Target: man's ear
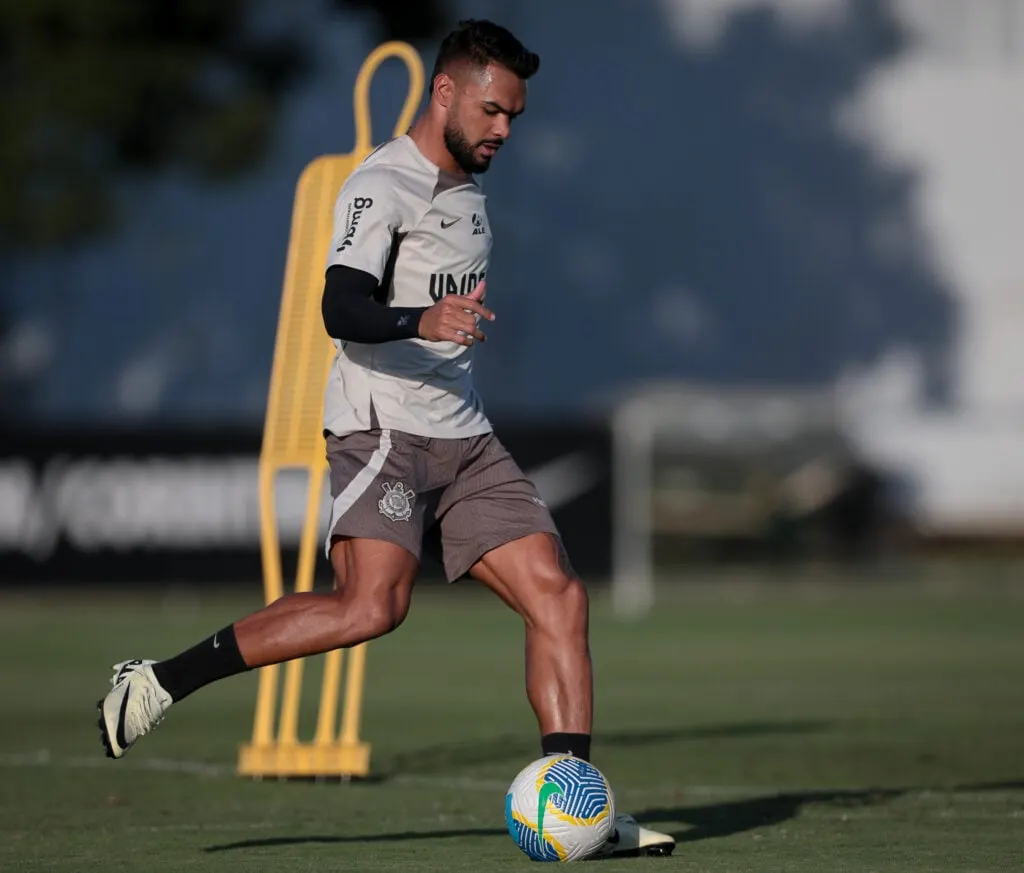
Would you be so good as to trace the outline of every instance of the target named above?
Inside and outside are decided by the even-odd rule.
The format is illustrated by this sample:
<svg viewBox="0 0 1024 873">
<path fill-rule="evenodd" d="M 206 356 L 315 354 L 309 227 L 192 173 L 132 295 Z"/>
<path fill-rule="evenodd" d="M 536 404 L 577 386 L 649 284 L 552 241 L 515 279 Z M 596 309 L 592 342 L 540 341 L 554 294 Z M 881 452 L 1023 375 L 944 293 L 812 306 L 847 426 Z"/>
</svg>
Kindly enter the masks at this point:
<svg viewBox="0 0 1024 873">
<path fill-rule="evenodd" d="M 440 73 L 435 79 L 434 83 L 433 94 L 434 99 L 437 103 L 445 108 L 450 108 L 454 99 L 455 85 L 453 79 L 446 73 Z"/>
</svg>

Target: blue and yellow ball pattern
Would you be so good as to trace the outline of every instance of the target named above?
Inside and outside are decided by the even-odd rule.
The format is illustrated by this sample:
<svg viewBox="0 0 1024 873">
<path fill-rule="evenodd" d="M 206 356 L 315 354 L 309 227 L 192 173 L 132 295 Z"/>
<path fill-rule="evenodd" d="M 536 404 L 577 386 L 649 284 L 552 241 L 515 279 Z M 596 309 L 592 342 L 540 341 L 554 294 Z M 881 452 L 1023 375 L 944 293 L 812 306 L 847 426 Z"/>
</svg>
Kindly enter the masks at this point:
<svg viewBox="0 0 1024 873">
<path fill-rule="evenodd" d="M 581 759 L 565 755 L 550 755 L 533 762 L 521 771 L 512 782 L 505 799 L 505 814 L 508 831 L 519 848 L 532 860 L 558 862 L 582 860 L 595 854 L 606 842 L 611 833 L 614 817 L 614 796 L 607 779 L 595 766 Z"/>
</svg>

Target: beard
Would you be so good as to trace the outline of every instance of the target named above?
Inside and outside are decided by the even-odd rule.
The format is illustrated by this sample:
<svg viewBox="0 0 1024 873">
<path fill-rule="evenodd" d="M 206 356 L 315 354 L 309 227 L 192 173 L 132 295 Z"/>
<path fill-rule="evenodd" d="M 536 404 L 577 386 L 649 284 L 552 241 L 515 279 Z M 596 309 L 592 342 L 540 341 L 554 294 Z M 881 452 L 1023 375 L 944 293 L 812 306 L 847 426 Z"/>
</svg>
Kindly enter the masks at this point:
<svg viewBox="0 0 1024 873">
<path fill-rule="evenodd" d="M 490 167 L 491 157 L 477 157 L 473 150 L 488 141 L 484 141 L 472 146 L 461 131 L 450 118 L 444 129 L 444 140 L 446 147 L 461 169 L 468 174 L 482 174 Z"/>
</svg>

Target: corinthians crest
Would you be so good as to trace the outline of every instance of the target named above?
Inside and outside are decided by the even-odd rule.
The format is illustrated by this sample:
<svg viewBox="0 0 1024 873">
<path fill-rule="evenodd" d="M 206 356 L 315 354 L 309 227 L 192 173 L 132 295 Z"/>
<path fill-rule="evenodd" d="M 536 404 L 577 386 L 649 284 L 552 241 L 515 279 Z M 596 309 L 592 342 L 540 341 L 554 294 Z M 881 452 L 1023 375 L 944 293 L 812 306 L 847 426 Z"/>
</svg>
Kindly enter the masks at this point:
<svg viewBox="0 0 1024 873">
<path fill-rule="evenodd" d="M 408 521 L 412 514 L 412 503 L 416 493 L 406 489 L 402 482 L 396 483 L 383 483 L 382 488 L 386 494 L 378 502 L 379 512 L 392 521 Z"/>
</svg>

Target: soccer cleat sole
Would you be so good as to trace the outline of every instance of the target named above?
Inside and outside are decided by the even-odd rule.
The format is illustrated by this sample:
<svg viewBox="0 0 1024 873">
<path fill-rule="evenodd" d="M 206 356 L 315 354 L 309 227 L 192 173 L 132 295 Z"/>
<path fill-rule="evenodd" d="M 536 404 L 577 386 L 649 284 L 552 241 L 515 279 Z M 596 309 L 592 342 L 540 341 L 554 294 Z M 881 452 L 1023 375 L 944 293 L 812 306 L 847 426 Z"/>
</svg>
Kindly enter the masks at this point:
<svg viewBox="0 0 1024 873">
<path fill-rule="evenodd" d="M 666 857 L 671 856 L 675 848 L 675 843 L 664 843 L 612 853 L 606 858 L 610 860 L 625 858 L 648 857 Z"/>
<path fill-rule="evenodd" d="M 105 750 L 105 753 L 108 758 L 116 760 L 117 756 L 114 753 L 112 744 L 108 732 L 103 714 L 103 700 L 97 701 L 97 709 L 99 712 L 98 725 L 100 733 L 100 738 Z"/>
</svg>

